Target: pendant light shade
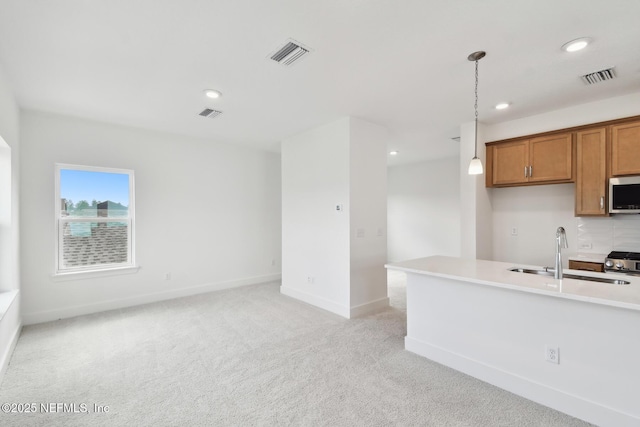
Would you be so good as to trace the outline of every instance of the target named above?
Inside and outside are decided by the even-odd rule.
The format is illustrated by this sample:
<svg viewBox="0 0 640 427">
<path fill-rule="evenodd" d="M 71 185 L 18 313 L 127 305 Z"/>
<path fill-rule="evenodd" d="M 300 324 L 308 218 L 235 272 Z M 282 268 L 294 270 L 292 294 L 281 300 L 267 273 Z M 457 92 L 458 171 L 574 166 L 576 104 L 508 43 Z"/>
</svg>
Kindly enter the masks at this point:
<svg viewBox="0 0 640 427">
<path fill-rule="evenodd" d="M 469 165 L 468 172 L 469 175 L 478 175 L 483 174 L 483 166 L 481 161 L 478 157 L 474 157 L 471 161 Z"/>
<path fill-rule="evenodd" d="M 483 174 L 483 168 L 481 160 L 477 157 L 477 145 L 478 143 L 477 138 L 478 116 L 478 61 L 483 58 L 487 53 L 483 51 L 478 51 L 469 55 L 467 59 L 475 62 L 475 102 L 474 106 L 475 112 L 475 123 L 474 130 L 475 134 L 474 139 L 474 156 L 469 164 L 468 175 L 476 175 Z"/>
</svg>

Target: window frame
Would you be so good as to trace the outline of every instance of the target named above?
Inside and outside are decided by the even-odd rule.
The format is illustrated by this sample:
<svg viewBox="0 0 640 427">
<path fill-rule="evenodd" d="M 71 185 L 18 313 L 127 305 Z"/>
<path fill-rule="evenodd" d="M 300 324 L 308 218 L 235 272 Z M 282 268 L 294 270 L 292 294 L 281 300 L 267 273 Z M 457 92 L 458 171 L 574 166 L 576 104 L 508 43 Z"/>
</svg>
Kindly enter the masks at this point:
<svg viewBox="0 0 640 427">
<path fill-rule="evenodd" d="M 55 235 L 54 242 L 55 248 L 54 252 L 55 256 L 54 277 L 73 276 L 84 273 L 91 276 L 97 273 L 121 272 L 132 269 L 137 270 L 135 259 L 135 180 L 134 171 L 129 169 L 113 168 L 71 164 L 55 163 L 54 216 L 54 227 Z M 62 216 L 60 177 L 62 169 L 83 171 L 122 174 L 129 175 L 129 196 L 128 217 L 98 217 L 76 217 L 66 218 Z M 73 222 L 127 222 L 128 228 L 127 263 L 121 263 L 101 264 L 68 268 L 61 268 L 61 251 L 63 247 L 63 224 Z"/>
</svg>

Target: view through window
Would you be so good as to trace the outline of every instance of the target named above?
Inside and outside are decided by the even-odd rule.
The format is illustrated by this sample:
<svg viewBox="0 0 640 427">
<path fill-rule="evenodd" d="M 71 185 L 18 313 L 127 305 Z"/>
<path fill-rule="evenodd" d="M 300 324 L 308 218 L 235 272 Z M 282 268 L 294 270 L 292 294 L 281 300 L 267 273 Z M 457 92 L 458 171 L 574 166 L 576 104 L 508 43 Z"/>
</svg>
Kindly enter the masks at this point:
<svg viewBox="0 0 640 427">
<path fill-rule="evenodd" d="M 56 261 L 57 265 L 57 273 L 97 270 L 133 266 L 133 171 L 128 170 L 69 165 L 56 165 L 56 215 L 58 228 Z"/>
</svg>

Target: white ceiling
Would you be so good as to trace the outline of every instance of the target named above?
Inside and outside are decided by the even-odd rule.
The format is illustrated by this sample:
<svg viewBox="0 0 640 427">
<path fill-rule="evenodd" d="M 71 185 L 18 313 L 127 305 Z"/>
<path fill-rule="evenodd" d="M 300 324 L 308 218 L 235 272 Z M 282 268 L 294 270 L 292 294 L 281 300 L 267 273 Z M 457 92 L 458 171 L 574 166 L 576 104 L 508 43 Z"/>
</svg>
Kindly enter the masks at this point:
<svg viewBox="0 0 640 427">
<path fill-rule="evenodd" d="M 22 107 L 239 144 L 277 151 L 281 139 L 349 115 L 387 126 L 393 134 L 388 146 L 401 152 L 390 164 L 456 155 L 459 124 L 473 120 L 474 65 L 466 56 L 477 50 L 485 50 L 488 56 L 480 61 L 479 121 L 490 124 L 640 90 L 640 0 L 358 0 L 121 0 L 99 1 L 77 0 L 0 0 L 0 62 Z M 289 69 L 267 59 L 268 54 L 291 37 L 315 50 Z M 615 65 L 618 79 L 587 87 L 578 76 Z M 561 44 L 586 35 L 595 41 L 586 49 L 571 55 L 560 50 Z M 221 110 L 225 113 L 213 120 L 197 116 L 205 106 Z M 215 101 L 205 99 L 202 91 L 208 87 L 222 91 L 223 97 Z M 497 111 L 491 107 L 502 100 L 513 104 L 509 110 Z"/>
</svg>

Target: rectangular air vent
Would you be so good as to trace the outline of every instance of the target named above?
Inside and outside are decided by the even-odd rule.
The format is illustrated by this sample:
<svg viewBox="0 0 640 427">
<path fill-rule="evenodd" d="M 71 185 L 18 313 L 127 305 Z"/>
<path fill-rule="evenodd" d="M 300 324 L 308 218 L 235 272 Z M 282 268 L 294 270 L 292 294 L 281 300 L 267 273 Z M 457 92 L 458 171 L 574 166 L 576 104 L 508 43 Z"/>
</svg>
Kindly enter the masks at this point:
<svg viewBox="0 0 640 427">
<path fill-rule="evenodd" d="M 273 53 L 269 55 L 269 58 L 274 61 L 285 66 L 290 66 L 297 62 L 311 52 L 311 49 L 292 39 L 288 39 L 284 45 L 279 47 Z"/>
<path fill-rule="evenodd" d="M 222 111 L 215 110 L 207 108 L 198 114 L 201 116 L 209 118 L 213 118 L 212 119 L 222 114 Z"/>
<path fill-rule="evenodd" d="M 614 68 L 612 67 L 607 69 L 591 73 L 581 76 L 581 79 L 587 84 L 593 84 L 608 80 L 614 79 L 616 76 L 614 72 Z"/>
</svg>

